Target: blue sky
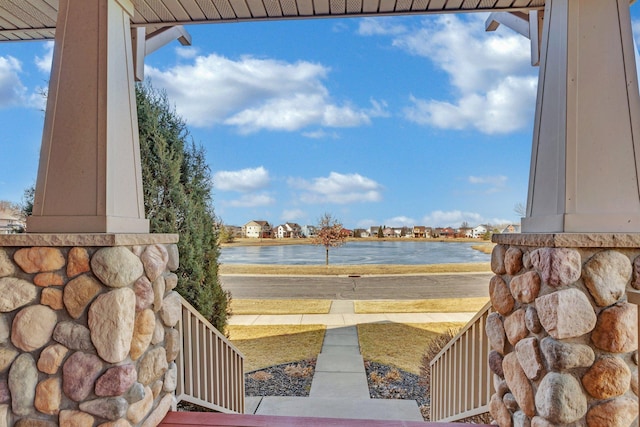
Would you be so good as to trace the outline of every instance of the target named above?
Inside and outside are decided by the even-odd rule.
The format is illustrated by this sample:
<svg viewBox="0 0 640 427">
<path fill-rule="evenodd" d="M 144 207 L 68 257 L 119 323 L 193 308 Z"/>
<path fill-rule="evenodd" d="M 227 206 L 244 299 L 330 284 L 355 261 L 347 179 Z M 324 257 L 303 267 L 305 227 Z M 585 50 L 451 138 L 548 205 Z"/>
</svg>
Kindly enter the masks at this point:
<svg viewBox="0 0 640 427">
<path fill-rule="evenodd" d="M 227 225 L 241 225 L 253 219 L 264 219 L 275 225 L 288 221 L 314 225 L 324 212 L 331 213 L 350 228 L 384 224 L 388 226 L 459 226 L 464 220 L 471 224 L 517 222 L 514 206 L 526 200 L 538 68 L 530 67 L 529 41 L 503 26 L 493 33 L 484 32 L 485 14 L 262 22 L 188 26 L 193 46 L 183 48 L 176 41 L 147 57 L 144 70 L 154 87 L 165 90 L 178 113 L 184 118 L 195 141 L 205 147 L 213 179 L 215 212 Z M 35 182 L 44 115 L 42 89 L 48 82 L 52 44 L 40 42 L 0 43 L 0 200 L 21 201 L 23 190 Z M 640 32 L 640 5 L 631 6 L 636 38 Z"/>
</svg>

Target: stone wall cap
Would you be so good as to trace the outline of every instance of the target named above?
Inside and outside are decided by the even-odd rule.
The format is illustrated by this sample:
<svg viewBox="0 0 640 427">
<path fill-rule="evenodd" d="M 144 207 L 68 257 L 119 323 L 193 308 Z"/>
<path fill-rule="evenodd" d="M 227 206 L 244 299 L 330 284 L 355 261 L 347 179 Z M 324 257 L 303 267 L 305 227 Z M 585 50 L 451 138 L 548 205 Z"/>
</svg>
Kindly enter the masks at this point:
<svg viewBox="0 0 640 427">
<path fill-rule="evenodd" d="M 0 235 L 0 247 L 26 247 L 41 246 L 64 247 L 72 246 L 87 247 L 102 247 L 165 244 L 170 244 L 177 243 L 179 239 L 179 234 L 151 234 L 143 233 L 137 234 L 121 233 L 97 233 L 75 234 L 61 234 L 53 233 L 49 234 L 41 233 L 25 233 L 23 234 L 16 234 Z"/>
<path fill-rule="evenodd" d="M 521 246 L 548 247 L 567 248 L 640 248 L 640 233 L 523 233 L 519 234 L 515 233 L 494 234 L 491 241 L 498 244 Z"/>
</svg>

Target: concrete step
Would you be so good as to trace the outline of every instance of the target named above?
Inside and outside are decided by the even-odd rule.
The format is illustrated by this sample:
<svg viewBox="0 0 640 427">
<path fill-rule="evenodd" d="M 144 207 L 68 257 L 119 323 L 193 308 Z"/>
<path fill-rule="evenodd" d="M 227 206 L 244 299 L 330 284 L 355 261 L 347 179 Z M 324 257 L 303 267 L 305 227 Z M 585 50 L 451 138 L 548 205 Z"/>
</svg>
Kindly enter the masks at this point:
<svg viewBox="0 0 640 427">
<path fill-rule="evenodd" d="M 305 416 L 310 417 L 355 419 L 386 420 L 424 421 L 415 400 L 369 399 L 350 399 L 336 394 L 334 398 L 276 397 L 263 397 L 255 413 L 261 415 Z"/>
<path fill-rule="evenodd" d="M 352 353 L 350 349 L 341 351 L 337 351 L 343 348 L 339 346 L 335 352 L 324 352 L 318 355 L 315 370 L 315 372 L 341 372 L 364 373 L 365 371 L 363 357 L 358 353 Z"/>
<path fill-rule="evenodd" d="M 348 399 L 365 399 L 369 398 L 369 390 L 366 375 L 364 372 L 359 373 L 355 372 L 319 372 L 315 371 L 309 395 L 310 398 L 332 398 L 338 396 Z"/>
</svg>

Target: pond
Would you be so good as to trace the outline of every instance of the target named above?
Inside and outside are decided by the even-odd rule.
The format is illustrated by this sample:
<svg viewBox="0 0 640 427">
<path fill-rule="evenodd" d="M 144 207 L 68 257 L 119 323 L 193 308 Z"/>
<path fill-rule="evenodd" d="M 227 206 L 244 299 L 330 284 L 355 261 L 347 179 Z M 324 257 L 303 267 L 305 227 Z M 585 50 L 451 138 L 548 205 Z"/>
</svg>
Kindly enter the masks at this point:
<svg viewBox="0 0 640 427">
<path fill-rule="evenodd" d="M 388 241 L 374 242 L 349 242 L 340 248 L 330 248 L 329 255 L 330 265 L 377 264 L 402 264 L 406 265 L 452 263 L 489 262 L 491 256 L 471 248 L 478 243 L 415 241 Z M 307 244 L 305 245 L 258 246 L 249 246 L 227 247 L 222 248 L 219 261 L 224 264 L 271 264 L 294 265 L 322 265 L 325 261 L 325 247 Z"/>
</svg>

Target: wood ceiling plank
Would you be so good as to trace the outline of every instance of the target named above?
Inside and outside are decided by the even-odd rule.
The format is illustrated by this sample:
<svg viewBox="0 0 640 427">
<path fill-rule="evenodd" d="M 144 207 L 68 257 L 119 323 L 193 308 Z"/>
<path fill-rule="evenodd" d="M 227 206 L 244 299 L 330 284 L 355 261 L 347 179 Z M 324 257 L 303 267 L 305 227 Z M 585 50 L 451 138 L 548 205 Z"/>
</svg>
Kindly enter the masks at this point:
<svg viewBox="0 0 640 427">
<path fill-rule="evenodd" d="M 374 13 L 378 11 L 379 4 L 379 0 L 363 0 L 363 12 L 366 13 Z"/>
<path fill-rule="evenodd" d="M 190 16 L 182 5 L 178 0 L 163 0 L 164 4 L 171 14 L 177 21 L 187 21 L 192 20 Z"/>
<path fill-rule="evenodd" d="M 135 0 L 134 3 L 135 11 L 136 11 L 133 22 L 138 23 L 158 22 L 160 18 L 158 17 L 150 6 L 145 0 Z"/>
<path fill-rule="evenodd" d="M 429 0 L 414 0 L 412 4 L 411 9 L 413 11 L 426 11 L 429 3 Z"/>
<path fill-rule="evenodd" d="M 411 10 L 412 5 L 413 1 L 411 0 L 397 0 L 395 8 L 395 11 L 400 12 L 405 12 Z"/>
<path fill-rule="evenodd" d="M 30 0 L 30 4 L 49 20 L 55 26 L 57 18 L 57 9 L 53 7 L 47 2 L 43 0 Z M 43 20 L 44 23 L 44 17 Z"/>
<path fill-rule="evenodd" d="M 448 0 L 444 8 L 446 10 L 456 10 L 460 9 L 462 4 L 463 0 Z"/>
<path fill-rule="evenodd" d="M 329 0 L 313 0 L 315 14 L 320 16 L 329 15 Z"/>
<path fill-rule="evenodd" d="M 396 1 L 394 0 L 380 0 L 379 11 L 379 12 L 384 13 L 394 12 Z"/>
<path fill-rule="evenodd" d="M 229 0 L 230 5 L 233 10 L 235 15 L 239 18 L 244 19 L 251 18 L 251 14 L 248 6 L 244 0 Z"/>
<path fill-rule="evenodd" d="M 313 1 L 311 0 L 298 0 L 297 2 L 299 15 L 302 16 L 313 16 L 314 11 L 313 6 Z"/>
<path fill-rule="evenodd" d="M 295 0 L 280 0 L 280 5 L 282 10 L 283 16 L 298 16 L 298 10 L 297 5 Z"/>
<path fill-rule="evenodd" d="M 27 29 L 32 27 L 25 22 L 19 17 L 14 14 L 10 11 L 5 8 L 1 3 L 0 6 L 0 15 L 5 17 L 7 21 L 11 22 L 17 29 Z"/>
<path fill-rule="evenodd" d="M 497 2 L 496 0 L 481 0 L 478 6 L 479 9 L 486 9 L 493 8 Z"/>
<path fill-rule="evenodd" d="M 220 15 L 223 19 L 235 19 L 237 18 L 228 0 L 213 0 L 213 2 Z"/>
<path fill-rule="evenodd" d="M 362 13 L 362 0 L 347 0 L 346 5 L 346 10 L 347 14 L 358 14 Z"/>
<path fill-rule="evenodd" d="M 480 2 L 480 0 L 464 0 L 462 6 L 461 4 L 461 9 L 468 10 L 472 10 L 477 9 L 478 5 Z"/>
<path fill-rule="evenodd" d="M 154 22 L 171 22 L 176 21 L 176 19 L 162 1 L 158 0 L 146 0 L 149 5 L 154 12 L 159 18 L 159 21 Z"/>
<path fill-rule="evenodd" d="M 263 0 L 265 7 L 266 10 L 269 17 L 282 17 L 283 15 L 280 5 L 279 1 L 277 0 Z"/>
<path fill-rule="evenodd" d="M 8 21 L 1 16 L 3 15 L 0 15 L 0 31 L 5 30 L 12 30 L 17 28 L 14 24 L 9 21 Z"/>
<path fill-rule="evenodd" d="M 446 4 L 446 0 L 431 0 L 429 4 L 428 9 L 430 11 L 434 11 L 443 10 Z"/>
<path fill-rule="evenodd" d="M 515 0 L 512 6 L 515 7 L 527 7 L 531 1 L 529 0 Z"/>
<path fill-rule="evenodd" d="M 543 0 L 532 0 L 530 4 L 530 7 L 544 7 L 545 3 L 545 1 Z"/>
<path fill-rule="evenodd" d="M 217 10 L 213 4 L 210 0 L 196 0 L 198 5 L 205 15 L 208 20 L 221 20 L 221 17 Z"/>
<path fill-rule="evenodd" d="M 513 0 L 497 0 L 497 1 L 494 7 L 499 8 L 507 8 L 512 6 L 513 2 Z"/>
<path fill-rule="evenodd" d="M 192 20 L 197 21 L 201 21 L 206 18 L 203 12 L 194 0 L 181 0 L 181 2 L 186 11 L 189 15 Z"/>
<path fill-rule="evenodd" d="M 331 0 L 329 1 L 330 7 L 330 13 L 333 15 L 341 15 L 345 14 L 346 10 L 346 0 Z"/>
<path fill-rule="evenodd" d="M 247 4 L 250 10 L 252 16 L 256 18 L 264 18 L 268 16 L 263 3 L 262 0 L 247 0 Z"/>
</svg>

